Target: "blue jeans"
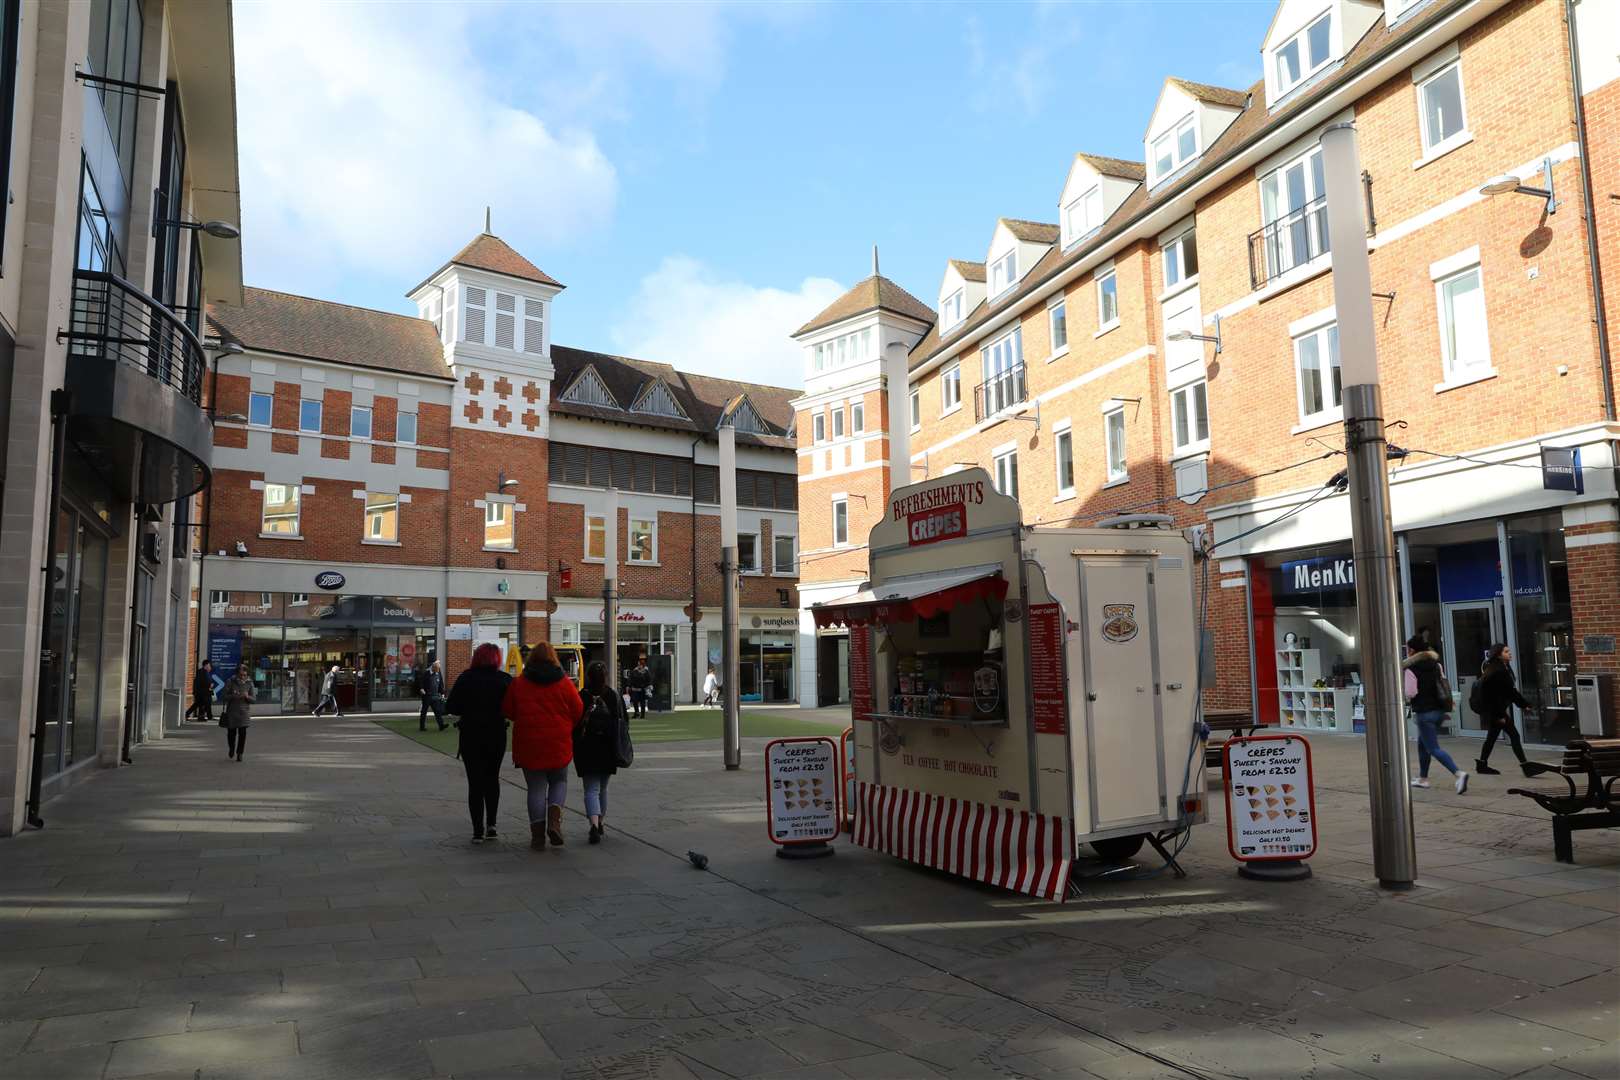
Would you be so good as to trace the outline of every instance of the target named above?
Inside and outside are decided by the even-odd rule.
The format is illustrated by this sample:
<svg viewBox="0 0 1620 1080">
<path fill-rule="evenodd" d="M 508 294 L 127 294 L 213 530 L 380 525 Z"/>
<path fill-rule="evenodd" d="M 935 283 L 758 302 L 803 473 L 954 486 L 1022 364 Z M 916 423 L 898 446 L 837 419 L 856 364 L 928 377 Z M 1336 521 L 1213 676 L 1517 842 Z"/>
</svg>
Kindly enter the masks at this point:
<svg viewBox="0 0 1620 1080">
<path fill-rule="evenodd" d="M 607 803 L 607 789 L 612 774 L 587 774 L 582 777 L 586 813 L 588 817 L 604 817 Z"/>
<path fill-rule="evenodd" d="M 1427 778 L 1431 759 L 1436 760 L 1454 774 L 1459 771 L 1453 760 L 1438 743 L 1438 730 L 1449 714 L 1442 711 L 1416 712 L 1413 717 L 1419 732 L 1418 753 L 1420 777 Z"/>
<path fill-rule="evenodd" d="M 566 767 L 548 770 L 523 768 L 527 789 L 527 805 L 530 824 L 545 824 L 549 805 L 562 806 L 566 803 L 567 771 Z"/>
</svg>

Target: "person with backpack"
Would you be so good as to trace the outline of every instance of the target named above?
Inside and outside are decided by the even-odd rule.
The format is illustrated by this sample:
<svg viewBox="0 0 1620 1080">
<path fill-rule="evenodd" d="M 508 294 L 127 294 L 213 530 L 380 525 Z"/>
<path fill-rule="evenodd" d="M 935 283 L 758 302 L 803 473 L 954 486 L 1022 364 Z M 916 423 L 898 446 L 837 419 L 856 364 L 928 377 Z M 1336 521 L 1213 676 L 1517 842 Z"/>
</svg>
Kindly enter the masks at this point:
<svg viewBox="0 0 1620 1080">
<path fill-rule="evenodd" d="M 1521 737 L 1513 718 L 1511 707 L 1516 705 L 1523 709 L 1534 709 L 1518 690 L 1511 664 L 1512 655 L 1510 647 L 1503 642 L 1490 645 L 1480 676 L 1470 689 L 1469 706 L 1487 726 L 1487 732 L 1480 756 L 1476 762 L 1476 771 L 1483 775 L 1497 775 L 1500 771 L 1488 766 L 1488 760 L 1500 734 L 1506 733 L 1514 754 L 1522 768 L 1528 763 Z"/>
<path fill-rule="evenodd" d="M 641 655 L 636 666 L 629 674 L 628 679 L 631 702 L 635 710 L 634 718 L 646 718 L 649 694 L 653 680 L 645 655 Z"/>
<path fill-rule="evenodd" d="M 1453 708 L 1452 693 L 1436 653 L 1431 650 L 1426 639 L 1420 635 L 1415 635 L 1406 643 L 1408 655 L 1403 662 L 1403 681 L 1405 694 L 1418 730 L 1419 777 L 1411 781 L 1411 787 L 1430 788 L 1428 777 L 1431 759 L 1437 760 L 1453 774 L 1455 791 L 1460 795 L 1467 791 L 1469 773 L 1459 770 L 1451 757 L 1439 744 L 1437 732 Z"/>
<path fill-rule="evenodd" d="M 502 654 L 498 645 L 486 641 L 473 652 L 469 668 L 461 673 L 450 691 L 446 708 L 458 720 L 459 752 L 466 773 L 468 788 L 468 805 L 473 827 L 472 844 L 497 839 L 496 817 L 500 791 L 500 767 L 506 751 L 506 720 L 502 713 L 502 705 L 513 678 L 502 669 Z"/>
<path fill-rule="evenodd" d="M 620 748 L 628 737 L 628 719 L 621 695 L 607 685 L 605 664 L 595 661 L 587 667 L 583 695 L 584 713 L 573 735 L 574 765 L 583 785 L 586 814 L 589 824 L 588 843 L 597 845 L 603 837 L 608 783 L 621 764 Z"/>
<path fill-rule="evenodd" d="M 419 676 L 419 692 L 422 702 L 419 714 L 419 731 L 426 732 L 426 719 L 430 708 L 434 714 L 439 731 L 444 731 L 448 726 L 445 721 L 444 683 L 440 663 L 435 658 Z"/>
<path fill-rule="evenodd" d="M 320 701 L 310 715 L 318 717 L 330 706 L 339 718 L 344 717 L 335 697 L 335 685 L 340 666 L 334 663 L 323 677 L 320 690 Z"/>
<path fill-rule="evenodd" d="M 573 757 L 573 733 L 583 714 L 583 705 L 578 690 L 562 671 L 555 648 L 543 641 L 533 647 L 521 675 L 511 681 L 502 703 L 502 714 L 512 721 L 512 761 L 525 774 L 532 849 L 543 850 L 548 840 L 555 847 L 563 846 L 562 820 L 567 791 L 567 768 Z"/>
</svg>

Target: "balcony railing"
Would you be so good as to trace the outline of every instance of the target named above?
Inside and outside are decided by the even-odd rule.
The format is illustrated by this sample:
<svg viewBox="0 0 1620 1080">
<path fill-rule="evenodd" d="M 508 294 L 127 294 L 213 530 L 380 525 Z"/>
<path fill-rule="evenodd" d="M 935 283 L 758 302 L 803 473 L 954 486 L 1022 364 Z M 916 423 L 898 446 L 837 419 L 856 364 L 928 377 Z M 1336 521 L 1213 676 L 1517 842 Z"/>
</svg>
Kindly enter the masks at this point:
<svg viewBox="0 0 1620 1080">
<path fill-rule="evenodd" d="M 1305 264 L 1329 250 L 1329 244 L 1326 197 L 1323 196 L 1289 212 L 1248 236 L 1248 246 L 1252 288 L 1258 289 L 1295 267 Z"/>
<path fill-rule="evenodd" d="M 1025 400 L 1026 394 L 1025 368 L 1022 363 L 991 375 L 975 389 L 975 421 L 979 422 Z"/>
<path fill-rule="evenodd" d="M 140 370 L 199 406 L 206 364 L 201 341 L 179 316 L 122 277 L 105 271 L 75 270 L 72 323 L 65 335 L 71 354 L 112 360 Z"/>
</svg>

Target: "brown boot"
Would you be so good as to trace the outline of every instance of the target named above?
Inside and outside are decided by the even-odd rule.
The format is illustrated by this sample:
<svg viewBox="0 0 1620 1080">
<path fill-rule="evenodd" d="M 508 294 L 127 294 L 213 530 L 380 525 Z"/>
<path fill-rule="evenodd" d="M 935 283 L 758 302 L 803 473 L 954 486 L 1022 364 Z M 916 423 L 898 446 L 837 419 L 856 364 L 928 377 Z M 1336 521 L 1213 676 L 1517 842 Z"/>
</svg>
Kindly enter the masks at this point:
<svg viewBox="0 0 1620 1080">
<path fill-rule="evenodd" d="M 553 846 L 564 846 L 564 837 L 562 831 L 563 810 L 562 806 L 552 805 L 547 808 L 546 836 Z"/>
<path fill-rule="evenodd" d="M 545 850 L 547 837 L 545 825 L 539 823 L 531 823 L 530 827 L 531 833 L 531 848 L 535 850 Z"/>
</svg>

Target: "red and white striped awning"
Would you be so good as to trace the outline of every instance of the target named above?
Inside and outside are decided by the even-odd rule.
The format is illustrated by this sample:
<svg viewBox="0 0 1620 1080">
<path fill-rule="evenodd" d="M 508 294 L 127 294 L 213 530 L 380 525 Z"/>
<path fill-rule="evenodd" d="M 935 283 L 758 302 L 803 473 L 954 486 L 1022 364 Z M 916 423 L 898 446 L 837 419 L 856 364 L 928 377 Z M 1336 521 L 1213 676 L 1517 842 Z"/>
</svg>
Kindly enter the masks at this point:
<svg viewBox="0 0 1620 1080">
<path fill-rule="evenodd" d="M 836 600 L 811 606 L 816 626 L 888 624 L 932 617 L 959 605 L 981 599 L 1002 600 L 1009 588 L 998 563 L 983 566 L 900 577 Z"/>
</svg>

